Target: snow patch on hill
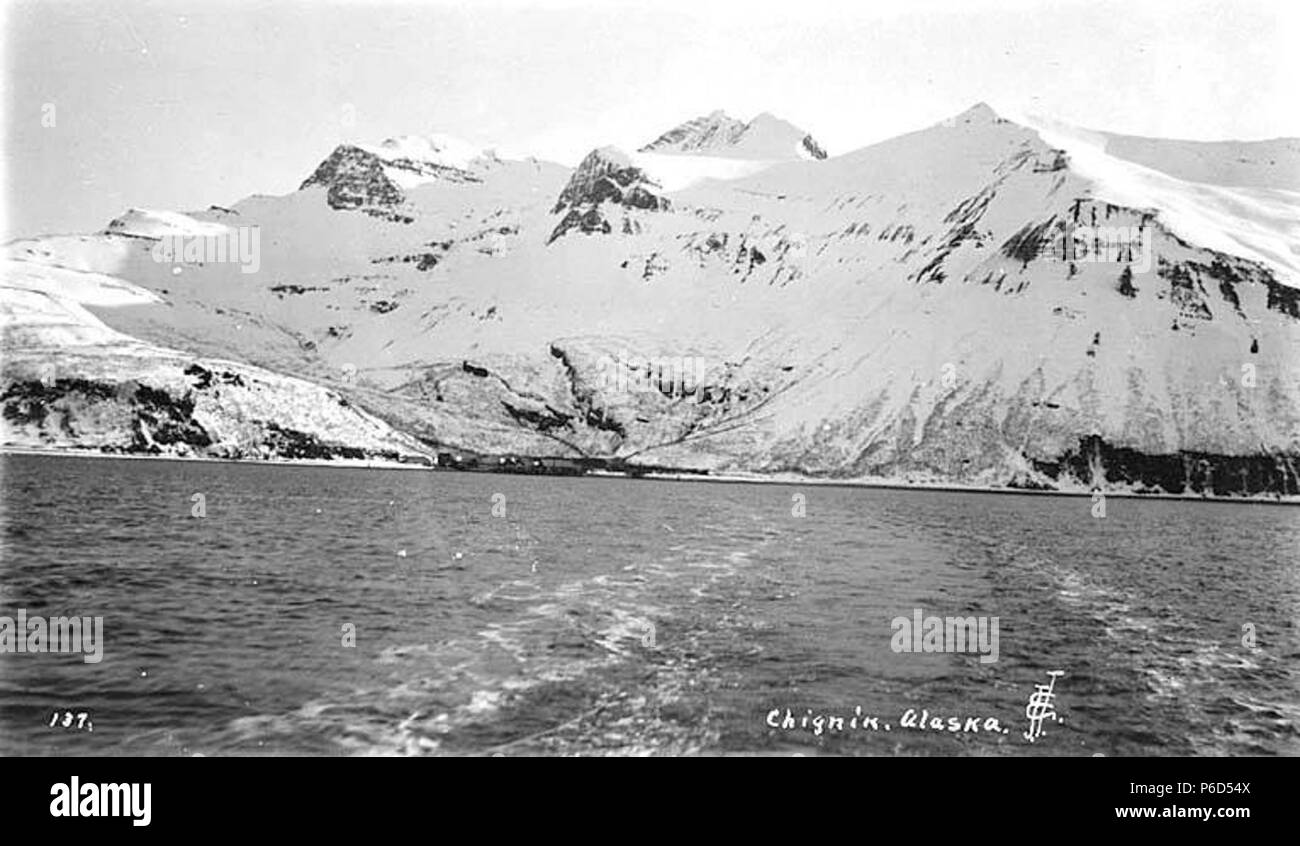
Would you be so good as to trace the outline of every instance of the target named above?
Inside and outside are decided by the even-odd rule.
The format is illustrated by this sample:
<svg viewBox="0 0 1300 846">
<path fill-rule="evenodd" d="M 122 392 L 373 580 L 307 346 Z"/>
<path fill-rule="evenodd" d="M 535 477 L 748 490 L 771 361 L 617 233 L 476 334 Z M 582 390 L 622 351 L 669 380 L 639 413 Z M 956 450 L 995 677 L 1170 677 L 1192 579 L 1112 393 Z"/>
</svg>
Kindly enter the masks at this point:
<svg viewBox="0 0 1300 846">
<path fill-rule="evenodd" d="M 131 208 L 127 212 L 111 221 L 106 228 L 107 233 L 150 238 L 161 238 L 167 236 L 214 236 L 225 235 L 230 232 L 230 228 L 221 224 L 197 220 L 189 215 L 178 212 L 137 208 Z"/>
<path fill-rule="evenodd" d="M 649 174 L 667 191 L 672 192 L 694 186 L 708 180 L 732 180 L 752 176 L 778 163 L 782 160 L 763 160 L 697 155 L 681 155 L 638 152 L 630 156 L 631 162 Z"/>
<path fill-rule="evenodd" d="M 485 151 L 463 140 L 444 134 L 432 134 L 427 136 L 406 135 L 388 139 L 378 145 L 358 144 L 359 148 L 374 155 L 387 163 L 397 165 L 384 168 L 385 175 L 404 190 L 438 180 L 437 173 L 419 165 L 468 171 L 475 163 L 489 158 Z M 413 163 L 418 166 L 412 169 L 409 163 Z"/>
</svg>

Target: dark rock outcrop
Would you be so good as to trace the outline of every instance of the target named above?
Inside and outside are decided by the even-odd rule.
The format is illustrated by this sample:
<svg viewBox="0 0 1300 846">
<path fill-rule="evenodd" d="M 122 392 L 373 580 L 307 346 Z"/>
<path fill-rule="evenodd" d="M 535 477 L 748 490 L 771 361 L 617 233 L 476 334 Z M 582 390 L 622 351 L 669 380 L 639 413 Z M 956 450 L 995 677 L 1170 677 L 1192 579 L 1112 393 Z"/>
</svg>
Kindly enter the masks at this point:
<svg viewBox="0 0 1300 846">
<path fill-rule="evenodd" d="M 353 209 L 365 206 L 390 206 L 399 204 L 405 199 L 402 190 L 384 174 L 383 161 L 373 154 L 352 145 L 341 145 L 301 184 L 299 191 L 319 184 L 327 189 L 327 202 L 334 209 Z"/>
<path fill-rule="evenodd" d="M 602 148 L 593 151 L 584 159 L 560 195 L 551 213 L 565 213 L 548 240 L 548 245 L 574 228 L 583 233 L 611 233 L 615 228 L 609 219 L 606 206 L 619 206 L 626 210 L 658 211 L 671 209 L 670 202 L 659 194 L 660 186 L 652 180 L 623 153 L 613 148 Z M 626 217 L 621 227 L 622 231 L 636 231 Z"/>
<path fill-rule="evenodd" d="M 1078 448 L 1068 450 L 1054 461 L 1033 461 L 1033 469 L 1055 481 L 1072 480 L 1104 490 L 1116 485 L 1130 485 L 1139 492 L 1189 493 L 1222 497 L 1267 494 L 1295 495 L 1300 493 L 1300 479 L 1292 457 L 1280 454 L 1226 455 L 1184 450 L 1173 454 L 1153 455 L 1108 443 L 1101 437 L 1093 435 L 1080 438 Z"/>
<path fill-rule="evenodd" d="M 127 423 L 122 428 L 130 434 L 130 443 L 123 451 L 158 454 L 163 448 L 181 444 L 200 450 L 212 445 L 211 436 L 194 418 L 195 400 L 190 392 L 178 397 L 165 390 L 131 381 L 114 384 L 78 378 L 60 378 L 47 384 L 33 380 L 11 382 L 0 396 L 4 418 L 11 424 L 58 431 L 70 437 L 78 437 L 80 427 L 98 425 L 107 417 L 117 416 Z M 204 374 L 210 378 L 211 372 L 204 370 Z"/>
<path fill-rule="evenodd" d="M 327 202 L 334 209 L 355 209 L 367 207 L 390 207 L 402 203 L 405 198 L 403 191 L 386 173 L 387 169 L 401 170 L 420 177 L 431 177 L 452 182 L 479 182 L 480 178 L 464 170 L 436 163 L 401 157 L 383 157 L 355 145 L 339 145 L 301 185 L 299 191 L 319 184 L 327 189 Z"/>
<path fill-rule="evenodd" d="M 802 145 L 812 158 L 820 160 L 826 159 L 828 155 L 824 149 L 816 142 L 811 135 L 806 135 L 802 140 Z"/>
</svg>

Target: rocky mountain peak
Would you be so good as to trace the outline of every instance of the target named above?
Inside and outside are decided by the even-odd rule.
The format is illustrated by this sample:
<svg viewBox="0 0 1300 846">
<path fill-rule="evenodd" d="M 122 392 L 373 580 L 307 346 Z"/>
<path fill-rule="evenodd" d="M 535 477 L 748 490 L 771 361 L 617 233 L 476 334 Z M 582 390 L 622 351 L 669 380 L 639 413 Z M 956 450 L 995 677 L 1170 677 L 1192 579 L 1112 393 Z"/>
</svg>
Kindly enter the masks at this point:
<svg viewBox="0 0 1300 846">
<path fill-rule="evenodd" d="M 627 154 L 613 146 L 594 149 L 584 158 L 561 193 L 552 213 L 567 212 L 548 240 L 552 242 L 573 228 L 585 232 L 612 232 L 613 226 L 601 206 L 607 204 L 648 211 L 668 210 L 671 203 L 661 195 L 661 187 L 635 165 Z M 624 216 L 624 230 L 633 228 L 631 220 Z"/>
<path fill-rule="evenodd" d="M 300 190 L 319 185 L 327 189 L 327 201 L 332 208 L 341 209 L 397 205 L 405 200 L 405 191 L 427 182 L 444 181 L 461 183 L 482 181 L 474 172 L 477 166 L 491 164 L 495 158 L 462 141 L 443 135 L 403 136 L 387 139 L 378 145 L 344 144 L 337 147 L 300 186 Z"/>
<path fill-rule="evenodd" d="M 385 175 L 382 159 L 357 146 L 344 144 L 337 147 L 300 186 L 299 191 L 318 185 L 327 189 L 327 202 L 334 209 L 352 209 L 364 206 L 391 206 L 402 202 L 404 197 L 399 187 Z"/>
<path fill-rule="evenodd" d="M 1005 123 L 1009 122 L 995 112 L 987 103 L 981 101 L 963 112 L 944 121 L 945 125 L 984 124 Z"/>
<path fill-rule="evenodd" d="M 682 153 L 701 152 L 734 145 L 747 130 L 746 124 L 729 116 L 723 110 L 716 110 L 707 115 L 695 118 L 679 125 L 658 137 L 655 141 L 641 148 L 638 152 L 669 152 Z"/>
<path fill-rule="evenodd" d="M 768 112 L 763 112 L 747 123 L 731 117 L 721 110 L 716 110 L 707 115 L 695 118 L 672 129 L 638 151 L 643 153 L 686 154 L 759 160 L 826 159 L 826 152 L 807 132 Z"/>
</svg>

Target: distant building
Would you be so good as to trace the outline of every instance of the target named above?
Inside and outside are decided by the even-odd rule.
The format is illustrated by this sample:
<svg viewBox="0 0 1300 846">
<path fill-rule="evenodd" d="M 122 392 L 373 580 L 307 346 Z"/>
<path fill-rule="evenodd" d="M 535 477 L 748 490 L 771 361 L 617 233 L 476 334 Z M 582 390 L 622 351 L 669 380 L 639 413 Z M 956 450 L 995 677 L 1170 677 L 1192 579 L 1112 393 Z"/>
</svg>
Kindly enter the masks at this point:
<svg viewBox="0 0 1300 846">
<path fill-rule="evenodd" d="M 402 455 L 398 458 L 401 464 L 413 464 L 425 466 L 433 466 L 433 462 L 428 456 L 422 455 Z"/>
</svg>

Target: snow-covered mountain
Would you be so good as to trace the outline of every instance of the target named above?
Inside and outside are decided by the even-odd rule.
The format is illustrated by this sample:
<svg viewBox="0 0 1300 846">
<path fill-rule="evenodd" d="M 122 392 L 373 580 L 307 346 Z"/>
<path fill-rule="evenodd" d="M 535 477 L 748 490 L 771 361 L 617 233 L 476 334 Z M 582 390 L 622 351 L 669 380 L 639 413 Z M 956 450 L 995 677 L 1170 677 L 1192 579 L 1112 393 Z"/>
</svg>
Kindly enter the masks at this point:
<svg viewBox="0 0 1300 846">
<path fill-rule="evenodd" d="M 317 385 L 390 428 L 367 446 L 414 436 L 427 449 L 600 457 L 734 473 L 926 483 L 1218 493 L 1300 493 L 1300 283 L 1297 279 L 1300 153 L 1292 140 L 1214 145 L 1109 136 L 1001 117 L 983 104 L 933 127 L 829 159 L 804 131 L 766 115 L 745 124 L 717 113 L 682 124 L 631 154 L 598 145 L 577 168 L 481 155 L 434 141 L 339 147 L 292 193 L 189 214 L 194 225 L 261 230 L 259 268 L 248 274 L 233 262 L 158 261 L 145 221 L 180 220 L 136 214 L 101 235 L 10 244 L 23 285 L 6 284 L 4 398 L 7 442 L 69 441 L 26 411 L 37 363 L 66 346 L 102 391 L 139 375 L 49 330 L 53 322 L 90 339 L 102 327 L 164 356 L 217 358 Z M 50 302 L 67 302 L 74 273 L 122 290 L 112 305 L 86 301 L 54 314 Z M 201 389 L 173 380 L 146 381 L 179 402 Z M 245 416 L 303 415 L 282 404 L 261 410 L 241 396 Z M 82 416 L 95 415 L 94 388 L 85 388 Z M 670 163 L 705 163 L 685 179 Z"/>
<path fill-rule="evenodd" d="M 406 192 L 421 185 L 438 182 L 476 182 L 482 179 L 476 172 L 492 165 L 496 160 L 495 154 L 474 148 L 467 143 L 445 135 L 407 136 L 386 140 L 378 145 L 339 145 L 302 184 L 301 189 L 320 185 L 327 190 L 328 201 L 333 208 L 371 208 L 401 204 Z"/>
<path fill-rule="evenodd" d="M 552 213 L 565 213 L 547 243 L 572 230 L 584 233 L 611 233 L 616 226 L 627 235 L 639 230 L 639 225 L 629 215 L 623 215 L 620 221 L 611 221 L 611 210 L 616 207 L 654 211 L 671 209 L 671 204 L 663 195 L 662 186 L 651 178 L 624 153 L 615 148 L 607 147 L 592 152 L 581 162 L 560 195 Z"/>
<path fill-rule="evenodd" d="M 710 179 L 731 180 L 753 175 L 779 163 L 826 159 L 826 153 L 810 134 L 785 121 L 765 113 L 746 124 L 718 110 L 679 125 L 629 156 L 635 165 L 652 176 L 664 190 L 674 191 L 693 186 Z"/>
<path fill-rule="evenodd" d="M 718 110 L 679 125 L 638 150 L 645 153 L 692 155 L 758 160 L 826 159 L 827 154 L 810 134 L 788 122 L 768 113 L 761 114 L 748 123 L 737 120 Z"/>
</svg>

